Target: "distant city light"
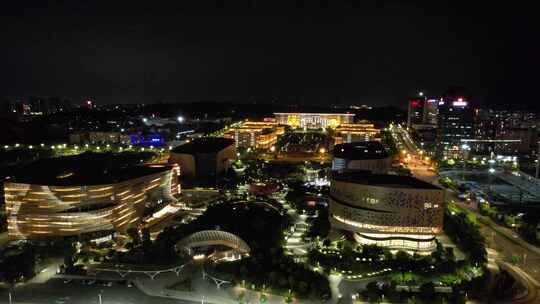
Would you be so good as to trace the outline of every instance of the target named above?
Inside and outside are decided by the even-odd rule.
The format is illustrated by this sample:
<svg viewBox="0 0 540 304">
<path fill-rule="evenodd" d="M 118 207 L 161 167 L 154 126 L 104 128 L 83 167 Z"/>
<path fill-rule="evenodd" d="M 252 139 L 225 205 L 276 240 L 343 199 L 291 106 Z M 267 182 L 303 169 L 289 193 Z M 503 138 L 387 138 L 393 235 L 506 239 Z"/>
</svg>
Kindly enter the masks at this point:
<svg viewBox="0 0 540 304">
<path fill-rule="evenodd" d="M 459 98 L 458 101 L 454 101 L 452 104 L 453 106 L 457 106 L 462 107 L 467 106 L 468 103 L 461 98 Z"/>
<path fill-rule="evenodd" d="M 424 94 L 421 90 L 419 93 L 419 96 L 423 96 Z"/>
<path fill-rule="evenodd" d="M 185 121 L 183 120 L 185 120 L 183 116 L 178 116 L 177 119 L 178 122 L 181 123 Z"/>
<path fill-rule="evenodd" d="M 142 118 L 142 121 L 145 123 L 149 122 L 148 121 L 148 119 L 146 118 Z"/>
</svg>

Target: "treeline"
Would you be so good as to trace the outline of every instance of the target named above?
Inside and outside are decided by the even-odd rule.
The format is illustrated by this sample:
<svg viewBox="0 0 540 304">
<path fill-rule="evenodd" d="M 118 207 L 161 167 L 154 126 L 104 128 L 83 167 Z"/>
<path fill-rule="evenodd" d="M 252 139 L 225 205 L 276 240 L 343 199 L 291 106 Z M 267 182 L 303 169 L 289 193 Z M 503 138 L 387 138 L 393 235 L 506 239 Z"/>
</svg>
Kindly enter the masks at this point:
<svg viewBox="0 0 540 304">
<path fill-rule="evenodd" d="M 444 218 L 444 231 L 462 250 L 468 254 L 470 262 L 476 266 L 484 266 L 487 262 L 487 253 L 485 245 L 485 239 L 481 233 L 479 225 L 476 222 L 473 216 L 462 212 L 451 211 L 447 208 Z"/>
</svg>

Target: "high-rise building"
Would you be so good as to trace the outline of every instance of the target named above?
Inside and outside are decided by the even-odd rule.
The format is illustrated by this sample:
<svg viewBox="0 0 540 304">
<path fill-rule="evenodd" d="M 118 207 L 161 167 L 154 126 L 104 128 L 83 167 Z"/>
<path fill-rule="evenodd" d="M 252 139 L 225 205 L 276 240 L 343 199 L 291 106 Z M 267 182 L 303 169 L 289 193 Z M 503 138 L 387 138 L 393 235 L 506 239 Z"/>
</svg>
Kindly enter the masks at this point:
<svg viewBox="0 0 540 304">
<path fill-rule="evenodd" d="M 437 125 L 438 105 L 438 100 L 433 98 L 428 98 L 425 103 L 424 110 L 424 124 L 431 125 Z"/>
<path fill-rule="evenodd" d="M 419 96 L 409 99 L 408 106 L 408 112 L 407 127 L 410 128 L 414 125 L 420 124 L 424 124 L 424 117 L 425 101 L 426 101 L 425 97 L 422 92 Z"/>
<path fill-rule="evenodd" d="M 417 96 L 409 99 L 408 106 L 408 111 L 407 124 L 408 128 L 415 128 L 416 126 L 433 125 L 437 125 L 438 100 L 434 98 L 427 98 L 422 91 Z"/>
<path fill-rule="evenodd" d="M 511 154 L 527 154 L 536 148 L 537 128 L 537 121 L 535 113 L 519 111 L 496 110 L 488 109 L 477 109 L 474 113 L 474 118 L 475 140 L 470 141 L 472 152 L 479 154 L 489 154 L 493 153 L 506 155 Z"/>
<path fill-rule="evenodd" d="M 473 123 L 473 110 L 469 101 L 462 89 L 451 89 L 441 98 L 438 104 L 437 145 L 437 157 L 447 157 L 456 158 L 463 157 L 465 153 L 471 148 L 468 145 L 463 143 L 463 140 L 469 140 L 474 138 Z"/>
</svg>

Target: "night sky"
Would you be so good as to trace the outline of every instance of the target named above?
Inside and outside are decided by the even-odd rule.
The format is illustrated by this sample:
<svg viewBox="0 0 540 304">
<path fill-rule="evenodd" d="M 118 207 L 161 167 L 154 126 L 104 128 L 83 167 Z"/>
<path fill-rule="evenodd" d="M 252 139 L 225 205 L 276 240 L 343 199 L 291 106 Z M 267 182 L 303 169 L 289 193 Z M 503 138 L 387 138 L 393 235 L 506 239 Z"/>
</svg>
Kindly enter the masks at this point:
<svg viewBox="0 0 540 304">
<path fill-rule="evenodd" d="M 328 1 L 259 2 L 255 1 L 188 1 L 168 5 L 147 1 L 145 5 L 112 1 L 72 1 L 40 2 L 11 1 L 0 9 L 2 36 L 0 43 L 0 96 L 49 96 L 68 97 L 76 103 L 90 97 L 98 103 L 149 103 L 160 101 L 234 100 L 245 101 L 257 100 L 283 102 L 296 101 L 308 104 L 341 104 L 404 105 L 408 96 L 421 89 L 428 94 L 440 94 L 450 85 L 466 86 L 477 104 L 493 106 L 538 104 L 537 91 L 540 67 L 539 31 L 531 7 L 512 7 L 508 1 L 501 6 L 492 1 L 472 6 L 467 2 L 413 1 L 403 5 L 398 1 Z"/>
</svg>

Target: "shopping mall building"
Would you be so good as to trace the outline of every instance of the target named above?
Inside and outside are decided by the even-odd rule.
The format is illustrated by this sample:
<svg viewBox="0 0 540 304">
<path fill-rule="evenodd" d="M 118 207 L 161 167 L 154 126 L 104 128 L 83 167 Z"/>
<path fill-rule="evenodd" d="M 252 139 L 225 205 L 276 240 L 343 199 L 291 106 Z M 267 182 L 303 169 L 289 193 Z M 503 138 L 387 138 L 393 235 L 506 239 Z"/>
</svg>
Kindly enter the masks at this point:
<svg viewBox="0 0 540 304">
<path fill-rule="evenodd" d="M 329 197 L 330 207 L 329 217 L 333 228 L 351 232 L 358 243 L 365 244 L 374 244 L 392 249 L 416 251 L 431 251 L 436 247 L 435 236 L 442 232 L 444 205 L 444 191 L 435 186 L 412 177 L 405 176 L 374 174 L 367 171 L 354 171 L 350 172 L 335 173 L 332 178 Z"/>
<path fill-rule="evenodd" d="M 158 207 L 176 201 L 175 195 L 180 194 L 180 187 L 176 179 L 180 171 L 178 166 L 162 165 L 140 165 L 118 166 L 121 161 L 110 155 L 100 156 L 81 155 L 76 156 L 42 160 L 27 166 L 19 175 L 11 177 L 4 185 L 9 238 L 14 239 L 34 239 L 46 237 L 56 237 L 90 235 L 110 235 L 115 232 L 125 232 L 128 228 L 136 226 L 141 222 L 145 210 Z"/>
</svg>

